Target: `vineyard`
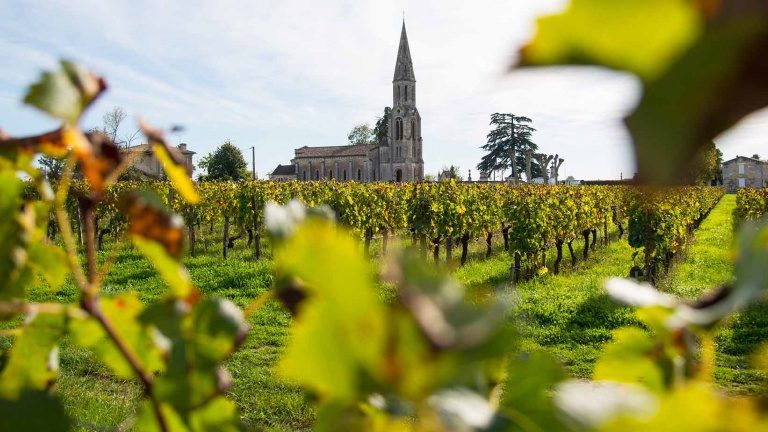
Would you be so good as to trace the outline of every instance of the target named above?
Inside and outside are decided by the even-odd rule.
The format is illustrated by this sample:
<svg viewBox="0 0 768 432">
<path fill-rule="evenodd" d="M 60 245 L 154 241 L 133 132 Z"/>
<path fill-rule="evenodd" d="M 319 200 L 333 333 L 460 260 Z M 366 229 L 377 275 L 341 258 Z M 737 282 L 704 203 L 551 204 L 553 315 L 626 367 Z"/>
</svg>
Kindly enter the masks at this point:
<svg viewBox="0 0 768 432">
<path fill-rule="evenodd" d="M 634 73 L 643 88 L 642 100 L 625 122 L 634 143 L 639 186 L 567 186 L 460 183 L 453 180 L 407 184 L 336 182 L 194 182 L 183 158 L 162 131 L 141 120 L 139 128 L 168 182 L 120 181 L 134 162 L 105 132 L 81 130 L 82 116 L 108 88 L 105 79 L 67 60 L 41 76 L 25 92 L 24 103 L 57 122 L 57 129 L 17 138 L 0 130 L 0 431 L 115 431 L 186 432 L 251 430 L 340 432 L 515 432 L 768 431 L 768 304 L 768 190 L 742 189 L 733 197 L 718 187 L 681 186 L 703 147 L 740 119 L 764 104 L 764 75 L 742 73 L 765 69 L 766 10 L 754 2 L 582 2 L 539 22 L 535 39 L 521 50 L 518 61 L 525 65 L 596 64 Z M 63 160 L 63 172 L 53 180 L 40 171 L 39 156 Z"/>
<path fill-rule="evenodd" d="M 167 206 L 185 218 L 190 254 L 194 257 L 202 239 L 207 250 L 209 241 L 220 245 L 224 259 L 236 240 L 247 238 L 247 246 L 253 248 L 256 260 L 261 256 L 265 204 L 269 202 L 284 205 L 294 199 L 311 207 L 327 205 L 339 221 L 364 241 L 366 251 L 374 235 L 382 239 L 382 247 L 386 250 L 389 238 L 408 238 L 425 253 L 429 249 L 437 263 L 442 249 L 448 262 L 452 260 L 454 247 L 459 251 L 461 265 L 466 262 L 470 240 L 482 239 L 486 246 L 486 258 L 494 252 L 494 238 L 499 248 L 513 255 L 515 279 L 547 266 L 547 255 L 555 274 L 559 273 L 566 248 L 569 254 L 568 261 L 575 265 L 577 256 L 588 257 L 599 241 L 607 243 L 609 227 L 618 229 L 620 239 L 628 229 L 629 242 L 642 257 L 638 271 L 651 280 L 656 277 L 660 267 L 668 268 L 673 256 L 684 248 L 690 234 L 724 193 L 718 188 L 700 187 L 669 189 L 661 191 L 644 190 L 621 186 L 593 186 L 587 187 L 486 184 L 464 184 L 453 181 L 413 184 L 364 184 L 349 182 L 293 182 L 281 183 L 252 181 L 248 182 L 202 182 L 197 185 L 202 204 L 190 205 L 176 196 L 170 183 L 142 183 L 120 182 L 106 189 L 104 198 L 95 209 L 99 248 L 105 237 L 119 239 L 128 224 L 120 205 L 128 190 L 149 190 Z M 70 198 L 68 205 L 74 227 L 82 226 L 76 201 Z M 574 251 L 573 240 L 584 238 L 583 250 Z M 74 183 L 74 191 L 86 185 Z"/>
<path fill-rule="evenodd" d="M 738 191 L 736 198 L 737 203 L 736 205 L 735 214 L 737 221 L 755 221 L 768 214 L 768 189 L 763 189 L 743 188 Z"/>
</svg>

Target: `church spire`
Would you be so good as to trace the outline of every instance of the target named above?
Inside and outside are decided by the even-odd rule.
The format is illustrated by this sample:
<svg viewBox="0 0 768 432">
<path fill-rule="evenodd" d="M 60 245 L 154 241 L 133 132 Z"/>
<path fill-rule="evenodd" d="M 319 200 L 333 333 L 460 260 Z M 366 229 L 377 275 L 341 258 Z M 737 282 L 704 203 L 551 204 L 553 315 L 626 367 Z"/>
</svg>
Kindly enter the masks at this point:
<svg viewBox="0 0 768 432">
<path fill-rule="evenodd" d="M 395 71 L 393 81 L 411 81 L 415 82 L 415 76 L 410 51 L 405 25 L 405 21 L 403 19 L 403 23 L 400 41 Z"/>
</svg>

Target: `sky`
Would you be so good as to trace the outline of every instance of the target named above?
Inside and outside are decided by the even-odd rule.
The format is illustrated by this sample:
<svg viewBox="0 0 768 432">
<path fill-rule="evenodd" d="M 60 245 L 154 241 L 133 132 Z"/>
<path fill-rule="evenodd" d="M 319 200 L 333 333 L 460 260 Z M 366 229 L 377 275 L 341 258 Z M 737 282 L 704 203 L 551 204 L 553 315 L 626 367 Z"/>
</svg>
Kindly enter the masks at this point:
<svg viewBox="0 0 768 432">
<path fill-rule="evenodd" d="M 355 124 L 373 123 L 392 102 L 391 84 L 404 13 L 417 82 L 417 104 L 422 117 L 425 173 L 434 175 L 444 166 L 458 165 L 465 177 L 470 169 L 475 179 L 492 112 L 507 112 L 532 118 L 540 151 L 565 158 L 560 175 L 584 179 L 614 179 L 635 173 L 630 138 L 621 121 L 639 101 L 641 87 L 631 75 L 588 67 L 526 69 L 508 73 L 520 46 L 533 36 L 535 17 L 563 9 L 564 0 L 323 0 L 179 1 L 145 0 L 123 1 L 83 0 L 0 0 L 0 127 L 13 136 L 36 133 L 57 127 L 55 122 L 21 103 L 25 89 L 43 70 L 55 68 L 58 58 L 69 58 L 106 77 L 111 89 L 90 109 L 82 124 L 87 128 L 100 126 L 103 113 L 118 105 L 130 115 L 122 131 L 129 135 L 140 117 L 159 127 L 185 126 L 183 132 L 168 136 L 173 143 L 185 142 L 196 153 L 196 162 L 227 139 L 243 150 L 250 165 L 250 147 L 255 147 L 257 171 L 262 178 L 280 163 L 289 163 L 297 147 L 346 145 L 348 132 Z M 768 152 L 768 110 L 753 115 L 716 140 L 726 158 Z"/>
</svg>

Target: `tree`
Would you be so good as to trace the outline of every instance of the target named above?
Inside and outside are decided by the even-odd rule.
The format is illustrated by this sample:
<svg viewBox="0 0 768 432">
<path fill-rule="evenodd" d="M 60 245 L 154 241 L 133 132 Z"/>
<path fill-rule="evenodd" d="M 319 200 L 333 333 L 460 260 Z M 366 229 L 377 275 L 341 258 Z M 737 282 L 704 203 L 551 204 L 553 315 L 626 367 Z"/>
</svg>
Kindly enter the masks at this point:
<svg viewBox="0 0 768 432">
<path fill-rule="evenodd" d="M 202 169 L 207 173 L 198 177 L 202 180 L 233 180 L 237 181 L 249 178 L 249 174 L 247 168 L 247 164 L 240 149 L 235 146 L 230 140 L 225 140 L 225 142 L 214 151 L 202 158 L 198 165 Z"/>
<path fill-rule="evenodd" d="M 718 149 L 713 141 L 710 141 L 699 153 L 692 162 L 685 182 L 691 184 L 707 185 L 715 181 L 715 183 L 722 183 L 722 152 Z"/>
<path fill-rule="evenodd" d="M 376 138 L 373 131 L 368 124 L 360 124 L 353 127 L 348 136 L 349 144 L 351 145 L 372 144 L 376 144 Z"/>
<path fill-rule="evenodd" d="M 509 113 L 493 113 L 491 117 L 490 125 L 495 127 L 487 136 L 487 143 L 480 148 L 488 152 L 477 166 L 478 170 L 490 173 L 512 167 L 516 178 L 520 178 L 521 173 L 527 172 L 526 156 L 527 151 L 535 152 L 539 148 L 532 140 L 532 133 L 536 130 L 530 126 L 532 119 L 523 116 L 519 116 Z M 542 168 L 536 163 L 532 163 L 531 168 L 532 177 L 538 177 L 542 175 Z M 512 156 L 513 152 L 515 164 L 512 164 Z"/>
<path fill-rule="evenodd" d="M 60 179 L 64 171 L 65 163 L 66 165 L 65 159 L 61 159 L 55 158 L 48 156 L 43 156 L 38 160 L 43 170 L 46 179 L 50 181 L 56 181 Z"/>
<path fill-rule="evenodd" d="M 131 133 L 125 133 L 121 134 L 121 127 L 127 118 L 127 114 L 122 107 L 116 106 L 102 116 L 103 132 L 114 142 L 120 147 L 123 148 L 131 146 L 132 142 L 140 135 L 141 131 L 137 128 Z"/>
<path fill-rule="evenodd" d="M 376 140 L 377 144 L 387 140 L 389 133 L 389 128 L 391 117 L 391 107 L 385 107 L 383 116 L 378 118 L 375 125 L 373 134 Z"/>
</svg>

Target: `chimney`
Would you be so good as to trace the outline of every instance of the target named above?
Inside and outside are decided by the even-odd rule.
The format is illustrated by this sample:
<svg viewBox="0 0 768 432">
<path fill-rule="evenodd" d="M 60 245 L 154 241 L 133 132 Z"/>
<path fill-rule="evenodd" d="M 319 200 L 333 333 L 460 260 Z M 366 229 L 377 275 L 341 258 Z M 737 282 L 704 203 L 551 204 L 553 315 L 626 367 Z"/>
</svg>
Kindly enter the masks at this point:
<svg viewBox="0 0 768 432">
<path fill-rule="evenodd" d="M 187 144 L 185 143 L 181 143 L 178 145 L 178 149 L 182 151 L 186 151 L 187 149 Z"/>
</svg>

